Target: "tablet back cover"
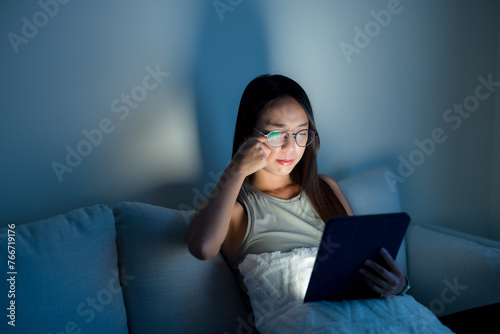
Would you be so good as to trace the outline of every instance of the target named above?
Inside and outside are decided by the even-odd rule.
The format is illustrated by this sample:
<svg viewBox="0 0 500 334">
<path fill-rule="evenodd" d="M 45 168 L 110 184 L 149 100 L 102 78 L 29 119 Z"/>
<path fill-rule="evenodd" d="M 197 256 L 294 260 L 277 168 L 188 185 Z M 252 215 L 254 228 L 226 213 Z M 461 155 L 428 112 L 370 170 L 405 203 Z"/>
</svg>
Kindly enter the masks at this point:
<svg viewBox="0 0 500 334">
<path fill-rule="evenodd" d="M 379 252 L 383 246 L 394 259 L 398 252 L 410 220 L 409 216 L 405 213 L 386 214 L 342 217 L 332 217 L 327 222 L 304 301 L 307 302 L 324 300 L 329 301 L 337 301 L 353 299 L 374 298 L 380 297 L 374 291 L 369 288 L 363 275 L 358 270 L 364 266 L 364 260 L 370 259 L 380 264 L 386 264 Z"/>
</svg>

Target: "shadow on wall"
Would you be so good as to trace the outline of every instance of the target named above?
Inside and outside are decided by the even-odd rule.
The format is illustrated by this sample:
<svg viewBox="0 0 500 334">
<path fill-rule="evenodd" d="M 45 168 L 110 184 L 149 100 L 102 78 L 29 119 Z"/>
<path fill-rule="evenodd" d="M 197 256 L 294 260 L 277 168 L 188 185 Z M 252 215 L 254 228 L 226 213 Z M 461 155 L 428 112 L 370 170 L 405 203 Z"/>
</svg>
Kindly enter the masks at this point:
<svg viewBox="0 0 500 334">
<path fill-rule="evenodd" d="M 198 43 L 192 69 L 192 80 L 198 129 L 199 143 L 202 165 L 200 178 L 189 184 L 172 184 L 164 185 L 142 196 L 137 200 L 178 209 L 194 209 L 204 198 L 210 194 L 231 157 L 234 128 L 240 99 L 245 87 L 254 77 L 269 72 L 267 39 L 265 33 L 259 6 L 253 2 L 233 1 L 231 5 L 225 1 L 205 2 L 201 21 Z"/>
</svg>

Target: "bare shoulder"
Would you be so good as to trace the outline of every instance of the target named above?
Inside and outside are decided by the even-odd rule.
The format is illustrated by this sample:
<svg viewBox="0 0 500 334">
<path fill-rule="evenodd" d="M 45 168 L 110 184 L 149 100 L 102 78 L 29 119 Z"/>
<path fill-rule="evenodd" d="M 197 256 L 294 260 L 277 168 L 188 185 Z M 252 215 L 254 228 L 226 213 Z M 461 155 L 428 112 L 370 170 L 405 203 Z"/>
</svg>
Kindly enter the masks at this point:
<svg viewBox="0 0 500 334">
<path fill-rule="evenodd" d="M 341 189 L 336 180 L 335 180 L 331 177 L 327 175 L 323 174 L 319 174 L 319 178 L 320 177 L 329 184 L 336 193 L 337 193 L 337 190 L 341 191 Z"/>
<path fill-rule="evenodd" d="M 347 199 L 337 181 L 333 179 L 333 178 L 329 176 L 324 174 L 320 174 L 319 177 L 320 177 L 330 186 L 341 202 L 346 210 L 348 215 L 354 215 L 351 207 Z"/>
</svg>

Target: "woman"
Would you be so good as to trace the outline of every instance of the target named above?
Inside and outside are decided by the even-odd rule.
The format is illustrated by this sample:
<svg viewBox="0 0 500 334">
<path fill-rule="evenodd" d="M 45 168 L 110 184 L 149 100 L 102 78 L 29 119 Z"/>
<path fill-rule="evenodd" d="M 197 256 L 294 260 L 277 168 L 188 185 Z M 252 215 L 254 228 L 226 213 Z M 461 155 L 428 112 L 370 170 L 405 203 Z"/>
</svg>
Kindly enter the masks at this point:
<svg viewBox="0 0 500 334">
<path fill-rule="evenodd" d="M 221 252 L 235 270 L 246 255 L 278 251 L 286 252 L 301 247 L 317 247 L 320 242 L 325 222 L 330 216 L 353 215 L 352 209 L 337 183 L 330 177 L 317 174 L 317 156 L 319 141 L 310 102 L 304 90 L 292 79 L 279 75 L 265 75 L 256 78 L 249 83 L 244 92 L 240 102 L 235 130 L 232 159 L 212 193 L 197 209 L 188 229 L 186 238 L 190 252 L 196 257 L 203 260 L 209 259 Z M 371 261 L 365 263 L 371 270 L 360 269 L 371 289 L 383 296 L 397 295 L 405 289 L 407 281 L 401 268 L 388 253 L 381 251 L 386 267 Z"/>
</svg>

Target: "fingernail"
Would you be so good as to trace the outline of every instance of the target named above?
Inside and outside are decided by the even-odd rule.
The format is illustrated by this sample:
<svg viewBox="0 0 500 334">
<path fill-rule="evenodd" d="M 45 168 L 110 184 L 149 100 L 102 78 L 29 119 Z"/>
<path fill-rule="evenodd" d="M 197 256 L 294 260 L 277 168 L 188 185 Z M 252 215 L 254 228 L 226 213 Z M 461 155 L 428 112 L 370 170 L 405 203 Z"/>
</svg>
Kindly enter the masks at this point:
<svg viewBox="0 0 500 334">
<path fill-rule="evenodd" d="M 365 270 L 361 268 L 360 270 L 359 268 L 359 272 L 362 274 L 365 274 Z"/>
<path fill-rule="evenodd" d="M 368 259 L 366 260 L 365 260 L 364 264 L 365 262 L 365 265 L 369 266 L 372 262 L 372 261 Z"/>
</svg>

